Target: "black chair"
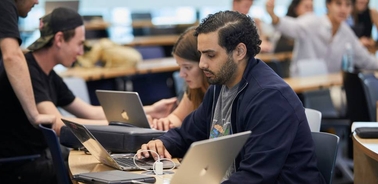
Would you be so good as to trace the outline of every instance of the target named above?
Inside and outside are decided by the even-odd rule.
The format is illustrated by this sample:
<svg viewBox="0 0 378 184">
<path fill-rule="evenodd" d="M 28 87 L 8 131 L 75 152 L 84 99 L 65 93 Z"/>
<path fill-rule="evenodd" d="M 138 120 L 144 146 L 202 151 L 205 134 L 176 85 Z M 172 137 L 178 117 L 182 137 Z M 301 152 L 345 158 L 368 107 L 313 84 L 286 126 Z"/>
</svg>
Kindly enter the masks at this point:
<svg viewBox="0 0 378 184">
<path fill-rule="evenodd" d="M 40 155 L 38 154 L 34 154 L 36 155 L 32 155 L 20 156 L 14 157 L 0 158 L 0 166 L 2 163 L 15 162 L 29 160 L 33 160 L 40 157 Z"/>
<path fill-rule="evenodd" d="M 306 108 L 311 108 L 319 111 L 322 113 L 322 117 L 324 118 L 331 119 L 329 118 L 334 119 L 339 118 L 339 114 L 334 105 L 333 104 L 331 96 L 330 91 L 329 89 L 318 89 L 320 90 L 310 91 L 306 91 L 302 93 L 303 99 L 303 103 Z"/>
<path fill-rule="evenodd" d="M 42 132 L 48 145 L 49 146 L 52 157 L 55 170 L 56 170 L 58 182 L 60 184 L 72 184 L 71 180 L 69 176 L 68 170 L 63 158 L 61 149 L 59 141 L 55 131 L 40 124 L 39 128 Z"/>
<path fill-rule="evenodd" d="M 377 115 L 376 112 L 376 103 L 378 100 L 378 80 L 374 74 L 375 73 L 359 73 L 358 76 L 360 78 L 365 96 L 367 108 L 367 110 L 369 117 L 369 121 L 375 122 L 376 120 Z"/>
<path fill-rule="evenodd" d="M 343 84 L 346 96 L 347 104 L 347 110 L 346 115 L 350 122 L 361 121 L 369 121 L 370 119 L 367 106 L 366 98 L 363 86 L 361 80 L 358 75 L 359 72 L 344 72 L 342 73 L 343 77 Z"/>
<path fill-rule="evenodd" d="M 123 77 L 119 78 L 118 83 L 118 90 L 134 91 L 139 93 L 143 105 L 148 105 L 152 104 L 157 101 L 164 98 L 168 98 L 176 96 L 173 79 L 173 72 L 163 72 L 161 73 L 156 73 L 136 74 L 131 76 Z M 134 48 L 140 52 L 144 60 L 147 59 L 155 59 L 164 57 L 164 49 L 160 46 L 137 46 Z M 149 62 L 147 60 L 142 62 Z"/>
<path fill-rule="evenodd" d="M 315 151 L 317 158 L 318 161 L 317 165 L 319 170 L 323 176 L 327 184 L 331 184 L 333 179 L 335 164 L 337 156 L 339 141 L 339 137 L 333 134 L 322 132 L 311 132 L 313 140 L 314 140 L 315 147 Z"/>
</svg>

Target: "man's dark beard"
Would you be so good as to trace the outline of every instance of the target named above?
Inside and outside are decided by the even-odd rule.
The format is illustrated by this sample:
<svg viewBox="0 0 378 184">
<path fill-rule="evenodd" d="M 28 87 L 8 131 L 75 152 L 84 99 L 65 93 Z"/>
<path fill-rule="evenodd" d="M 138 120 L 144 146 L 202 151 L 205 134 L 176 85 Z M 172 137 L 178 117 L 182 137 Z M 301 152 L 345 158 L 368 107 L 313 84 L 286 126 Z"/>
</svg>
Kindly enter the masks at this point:
<svg viewBox="0 0 378 184">
<path fill-rule="evenodd" d="M 210 84 L 221 85 L 225 84 L 228 80 L 230 80 L 236 71 L 237 67 L 237 65 L 235 64 L 231 54 L 229 54 L 228 59 L 223 65 L 220 69 L 219 73 L 215 75 L 215 73 L 211 71 L 207 70 L 204 70 L 211 73 L 214 75 L 214 79 L 208 78 L 207 79 L 209 83 Z"/>
</svg>

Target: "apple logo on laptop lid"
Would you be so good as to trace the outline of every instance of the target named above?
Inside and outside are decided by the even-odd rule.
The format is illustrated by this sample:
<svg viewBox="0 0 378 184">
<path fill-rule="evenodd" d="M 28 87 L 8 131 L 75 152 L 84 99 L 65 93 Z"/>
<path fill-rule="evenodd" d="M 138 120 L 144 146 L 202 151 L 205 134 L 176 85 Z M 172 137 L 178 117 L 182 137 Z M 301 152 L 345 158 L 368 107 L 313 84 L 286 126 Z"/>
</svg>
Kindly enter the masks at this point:
<svg viewBox="0 0 378 184">
<path fill-rule="evenodd" d="M 124 109 L 121 114 L 122 118 L 127 121 L 129 120 L 129 118 L 128 114 Z"/>
</svg>

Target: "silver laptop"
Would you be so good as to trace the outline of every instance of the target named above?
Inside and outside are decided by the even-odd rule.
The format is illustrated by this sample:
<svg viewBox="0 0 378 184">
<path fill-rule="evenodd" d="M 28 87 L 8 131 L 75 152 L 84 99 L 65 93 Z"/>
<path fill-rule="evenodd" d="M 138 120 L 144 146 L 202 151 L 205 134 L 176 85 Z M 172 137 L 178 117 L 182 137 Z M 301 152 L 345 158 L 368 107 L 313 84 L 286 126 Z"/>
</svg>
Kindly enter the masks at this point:
<svg viewBox="0 0 378 184">
<path fill-rule="evenodd" d="M 103 164 L 107 165 L 114 168 L 121 170 L 143 170 L 136 166 L 134 162 L 134 153 L 116 154 L 111 155 L 100 143 L 91 133 L 85 126 L 65 119 L 61 119 L 64 123 L 72 132 L 89 152 L 98 160 Z M 152 169 L 153 165 L 155 161 L 151 158 L 152 159 L 146 159 L 136 160 L 137 165 L 142 167 L 145 169 Z M 163 161 L 163 168 L 169 169 L 173 167 L 173 164 L 169 161 Z"/>
<path fill-rule="evenodd" d="M 96 94 L 100 104 L 102 107 L 104 112 L 107 119 L 110 124 L 115 123 L 115 124 L 119 123 L 123 123 L 138 127 L 145 128 L 151 128 L 146 115 L 144 111 L 142 103 L 137 92 L 120 91 L 104 90 L 96 90 Z"/>
<path fill-rule="evenodd" d="M 188 151 L 184 157 L 179 167 L 176 171 L 169 184 L 191 184 L 195 183 L 212 184 L 219 184 L 222 180 L 228 169 L 231 165 L 243 146 L 250 135 L 252 131 L 248 131 L 212 139 L 209 139 L 192 143 Z"/>
</svg>

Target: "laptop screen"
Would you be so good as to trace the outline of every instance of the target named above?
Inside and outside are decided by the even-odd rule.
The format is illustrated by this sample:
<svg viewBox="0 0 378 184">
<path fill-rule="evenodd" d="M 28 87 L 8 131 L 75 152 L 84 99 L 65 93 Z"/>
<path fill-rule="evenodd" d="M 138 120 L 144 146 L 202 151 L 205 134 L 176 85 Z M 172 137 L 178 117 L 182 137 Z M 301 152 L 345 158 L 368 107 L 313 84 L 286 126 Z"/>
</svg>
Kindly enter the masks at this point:
<svg viewBox="0 0 378 184">
<path fill-rule="evenodd" d="M 116 162 L 112 159 L 110 155 L 107 151 L 98 141 L 89 131 L 85 126 L 63 119 L 62 120 L 65 124 L 73 133 L 79 140 L 90 153 L 98 160 L 102 163 L 112 166 L 116 168 L 120 168 Z"/>
</svg>

